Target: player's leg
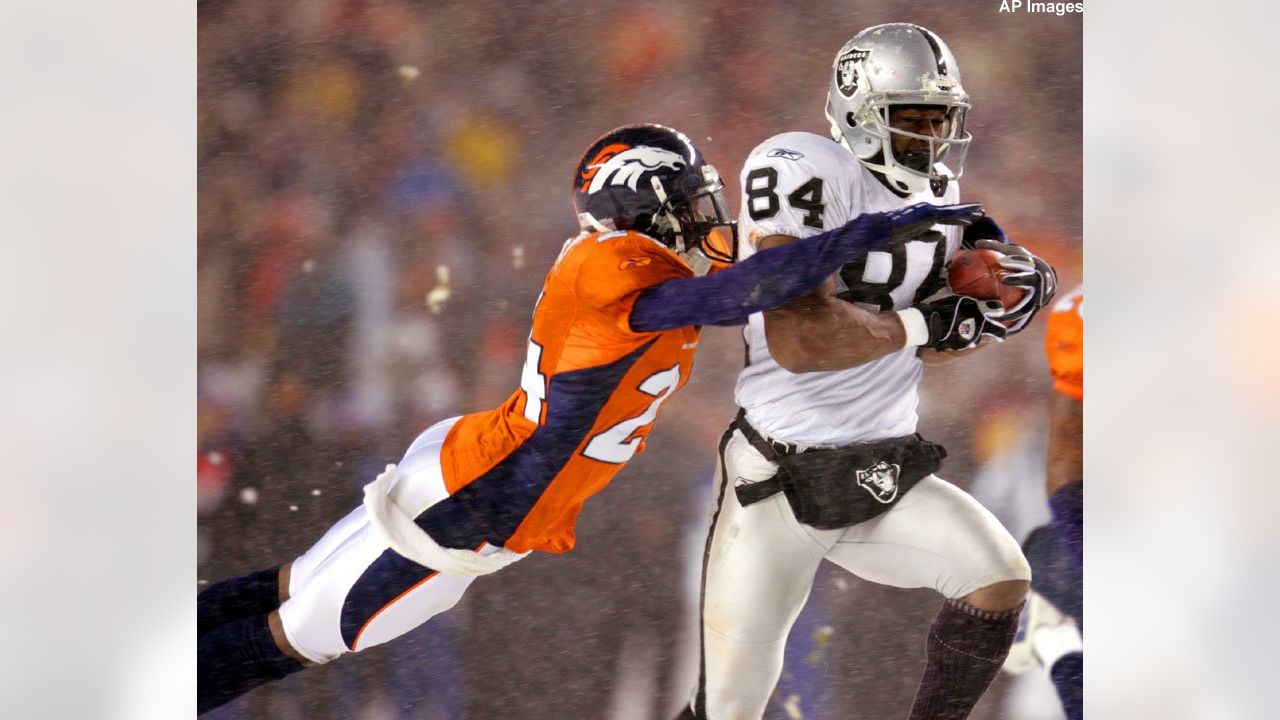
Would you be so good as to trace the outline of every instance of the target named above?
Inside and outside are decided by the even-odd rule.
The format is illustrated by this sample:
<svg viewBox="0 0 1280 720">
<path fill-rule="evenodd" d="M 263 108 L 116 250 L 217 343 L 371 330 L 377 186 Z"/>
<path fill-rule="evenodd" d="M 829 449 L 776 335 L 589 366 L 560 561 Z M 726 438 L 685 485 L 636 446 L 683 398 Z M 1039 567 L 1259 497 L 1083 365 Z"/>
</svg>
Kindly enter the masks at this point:
<svg viewBox="0 0 1280 720">
<path fill-rule="evenodd" d="M 928 633 L 926 666 L 910 717 L 914 720 L 948 720 L 967 717 L 998 671 L 1012 642 L 1030 579 L 1030 569 L 1018 545 L 996 518 L 968 494 L 934 475 L 921 480 L 890 512 L 848 529 L 827 557 L 864 579 L 903 588 L 932 587 L 946 598 Z"/>
<path fill-rule="evenodd" d="M 335 536 L 346 536 L 340 545 L 330 546 L 323 541 L 293 564 L 289 599 L 279 608 L 284 632 L 290 648 L 311 662 L 325 663 L 347 652 L 356 652 L 392 640 L 455 605 L 474 579 L 473 575 L 441 573 L 410 560 L 390 549 L 370 523 L 363 506 L 346 519 L 356 526 Z M 389 492 L 391 502 L 415 519 L 416 523 L 443 547 L 475 549 L 486 556 L 502 549 L 486 544 L 487 529 L 477 526 L 465 509 L 445 490 L 439 450 L 455 420 L 440 422 L 418 437 L 403 458 Z"/>
<path fill-rule="evenodd" d="M 348 652 L 356 652 L 394 639 L 455 605 L 475 577 L 440 573 L 398 556 L 375 534 L 362 507 L 341 521 L 340 525 L 357 525 L 356 531 L 319 561 L 315 571 L 292 582 L 291 597 L 275 611 L 224 624 L 198 639 L 199 713 L 221 705 L 258 686 L 283 677 L 311 665 L 327 663 Z M 303 558 L 315 560 L 315 553 L 309 551 Z"/>
<path fill-rule="evenodd" d="M 270 615 L 263 613 L 225 623 L 199 637 L 197 643 L 198 715 L 217 708 L 259 685 L 282 678 L 304 668 L 303 663 L 283 652 L 277 643 L 268 618 L 277 616 L 278 611 L 271 611 Z"/>
<path fill-rule="evenodd" d="M 1034 529 L 1022 546 L 1033 570 L 1032 589 L 1059 610 L 1075 620 L 1075 626 L 1068 619 L 1057 623 L 1040 623 L 1037 618 L 1029 618 L 1026 623 L 1026 637 L 1023 644 L 1044 667 L 1048 668 L 1068 720 L 1077 720 L 1082 714 L 1083 674 L 1083 656 L 1080 650 L 1078 630 L 1083 628 L 1082 577 L 1081 567 L 1064 542 L 1056 522 Z"/>
<path fill-rule="evenodd" d="M 198 636 L 202 636 L 225 623 L 267 613 L 277 609 L 289 597 L 291 583 L 295 577 L 308 577 L 324 559 L 329 557 L 354 533 L 362 527 L 361 522 L 352 520 L 353 513 L 332 526 L 305 554 L 293 562 L 221 581 L 207 588 L 198 595 Z"/>
<path fill-rule="evenodd" d="M 285 598 L 281 586 L 288 588 L 281 580 L 283 568 L 276 566 L 218 582 L 199 593 L 197 600 L 197 619 L 198 637 L 225 623 L 256 615 L 268 613 L 277 608 Z"/>
<path fill-rule="evenodd" d="M 783 495 L 778 495 L 743 508 L 733 490 L 737 482 L 756 482 L 770 477 L 777 471 L 736 431 L 721 443 L 716 482 L 717 503 L 711 526 L 704 563 L 701 620 L 701 659 L 699 684 L 691 705 L 682 716 L 716 720 L 760 720 L 781 673 L 786 638 L 810 592 L 814 574 L 827 548 L 800 530 Z M 832 533 L 828 541 L 833 543 L 840 533 Z"/>
<path fill-rule="evenodd" d="M 262 684 L 282 678 L 315 663 L 288 644 L 278 610 L 291 591 L 315 575 L 322 566 L 336 562 L 335 558 L 345 557 L 347 562 L 354 562 L 349 550 L 354 544 L 351 539 L 368 526 L 360 507 L 335 524 L 306 553 L 276 573 L 269 571 L 227 581 L 231 586 L 218 591 L 216 604 L 205 597 L 215 586 L 201 594 L 200 601 L 208 606 L 201 616 L 212 616 L 217 611 L 229 616 L 237 603 L 243 611 L 249 604 L 258 606 L 255 612 L 230 619 L 202 632 L 198 640 L 198 713 L 218 707 Z M 249 597 L 236 603 L 226 600 L 242 592 Z"/>
<path fill-rule="evenodd" d="M 386 642 L 420 625 L 433 616 L 455 605 L 474 577 L 440 573 L 399 556 L 382 541 L 369 522 L 363 506 L 350 513 L 292 565 L 288 600 L 268 616 L 259 615 L 223 625 L 199 639 L 199 713 L 212 709 L 257 686 L 283 677 L 308 665 L 328 662 L 347 652 L 354 652 Z M 397 484 L 391 491 L 391 500 L 408 513 L 423 510 L 418 521 L 435 537 L 478 548 L 484 543 L 483 533 L 471 527 L 464 510 L 448 499 L 439 468 L 438 450 L 447 426 L 434 443 L 416 442 L 402 463 Z M 483 553 L 496 552 L 499 548 L 486 548 Z"/>
<path fill-rule="evenodd" d="M 1074 619 L 1078 627 L 1083 628 L 1082 574 L 1059 535 L 1051 525 L 1045 525 L 1034 529 L 1023 543 L 1023 550 L 1033 571 L 1032 589 L 1050 602 L 1058 610 Z"/>
<path fill-rule="evenodd" d="M 1083 720 L 1083 651 L 1073 651 L 1063 655 L 1050 665 L 1050 677 L 1058 693 L 1063 710 L 1067 720 Z"/>
<path fill-rule="evenodd" d="M 1052 525 L 1067 548 L 1072 559 L 1078 567 L 1082 567 L 1083 557 L 1083 482 L 1074 482 L 1057 489 L 1048 499 L 1053 518 Z"/>
</svg>

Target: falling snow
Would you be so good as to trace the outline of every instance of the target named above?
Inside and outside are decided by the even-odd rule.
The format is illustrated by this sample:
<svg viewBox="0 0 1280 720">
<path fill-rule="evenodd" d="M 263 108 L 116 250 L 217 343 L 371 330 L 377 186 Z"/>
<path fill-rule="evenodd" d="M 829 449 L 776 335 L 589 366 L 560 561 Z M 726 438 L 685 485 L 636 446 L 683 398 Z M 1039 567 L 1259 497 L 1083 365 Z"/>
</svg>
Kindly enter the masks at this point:
<svg viewBox="0 0 1280 720">
<path fill-rule="evenodd" d="M 432 313 L 439 314 L 443 309 L 444 305 L 449 299 L 452 293 L 450 286 L 450 275 L 448 267 L 444 265 L 440 265 L 437 269 L 437 284 L 427 295 L 425 299 L 425 303 Z"/>
<path fill-rule="evenodd" d="M 398 462 L 420 431 L 440 419 L 495 408 L 519 390 L 533 308 L 547 271 L 578 225 L 567 192 L 578 156 L 596 137 L 624 122 L 659 121 L 688 133 L 720 171 L 732 212 L 740 210 L 739 170 L 752 146 L 782 131 L 828 132 L 823 103 L 834 53 L 862 23 L 845 4 L 731 3 L 484 3 L 403 1 L 282 3 L 199 3 L 199 217 L 198 434 L 216 501 L 200 507 L 200 585 L 292 561 L 362 502 L 360 490 L 388 462 Z M 735 412 L 734 387 L 743 352 L 741 329 L 706 327 L 701 334 L 693 378 L 665 407 L 643 452 L 582 509 L 572 553 L 533 556 L 471 586 L 457 608 L 385 646 L 259 689 L 240 712 L 246 717 L 525 720 L 531 718 L 673 719 L 698 678 L 699 571 L 717 493 L 712 486 L 718 439 Z M 947 38 L 971 85 L 974 140 L 964 174 L 965 192 L 992 198 L 1014 223 L 1050 237 L 1067 265 L 1079 261 L 1080 32 L 1078 20 L 1006 18 L 1009 30 L 992 35 L 990 3 L 917 0 L 901 9 Z M 924 638 L 939 603 L 935 593 L 870 584 L 826 562 L 786 647 L 784 672 L 764 717 L 905 717 L 923 664 Z M 972 490 L 996 452 L 1027 462 L 1048 384 L 1035 341 L 1005 343 L 988 362 L 967 361 L 924 371 L 919 432 L 949 448 L 945 477 Z M 1009 719 L 994 701 L 973 713 L 973 720 Z M 998 406 L 984 390 L 996 385 L 1018 389 Z"/>
</svg>

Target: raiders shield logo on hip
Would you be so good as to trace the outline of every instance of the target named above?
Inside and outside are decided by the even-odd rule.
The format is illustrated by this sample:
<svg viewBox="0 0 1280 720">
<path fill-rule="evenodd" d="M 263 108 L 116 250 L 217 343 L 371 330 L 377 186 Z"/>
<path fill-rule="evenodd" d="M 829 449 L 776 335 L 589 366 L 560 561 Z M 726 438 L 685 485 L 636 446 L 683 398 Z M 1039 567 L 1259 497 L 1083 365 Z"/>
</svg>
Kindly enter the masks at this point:
<svg viewBox="0 0 1280 720">
<path fill-rule="evenodd" d="M 900 466 L 882 460 L 867 468 L 856 472 L 856 480 L 859 486 L 865 489 L 879 502 L 887 504 L 893 502 L 898 492 L 898 480 L 900 473 Z"/>
</svg>

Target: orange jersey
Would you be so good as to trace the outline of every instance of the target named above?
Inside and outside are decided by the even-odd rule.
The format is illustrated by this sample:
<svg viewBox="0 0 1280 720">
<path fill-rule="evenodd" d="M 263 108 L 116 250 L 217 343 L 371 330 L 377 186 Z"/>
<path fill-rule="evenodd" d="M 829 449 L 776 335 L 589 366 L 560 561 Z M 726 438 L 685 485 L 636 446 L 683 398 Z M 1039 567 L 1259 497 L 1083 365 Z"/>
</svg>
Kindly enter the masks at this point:
<svg viewBox="0 0 1280 720">
<path fill-rule="evenodd" d="M 633 232 L 584 233 L 568 241 L 548 275 L 535 309 L 521 387 L 495 410 L 463 416 L 448 434 L 440 454 L 446 487 L 488 537 L 514 551 L 565 552 L 574 546 L 574 522 L 585 500 L 601 490 L 642 446 L 664 403 L 689 377 L 700 331 L 692 327 L 660 332 L 634 332 L 628 324 L 633 304 L 643 290 L 665 281 L 692 276 L 692 270 L 670 250 L 650 237 Z"/>
<path fill-rule="evenodd" d="M 1055 390 L 1078 400 L 1083 400 L 1083 288 L 1079 287 L 1056 302 L 1048 319 L 1045 344 L 1050 369 L 1053 376 Z"/>
</svg>

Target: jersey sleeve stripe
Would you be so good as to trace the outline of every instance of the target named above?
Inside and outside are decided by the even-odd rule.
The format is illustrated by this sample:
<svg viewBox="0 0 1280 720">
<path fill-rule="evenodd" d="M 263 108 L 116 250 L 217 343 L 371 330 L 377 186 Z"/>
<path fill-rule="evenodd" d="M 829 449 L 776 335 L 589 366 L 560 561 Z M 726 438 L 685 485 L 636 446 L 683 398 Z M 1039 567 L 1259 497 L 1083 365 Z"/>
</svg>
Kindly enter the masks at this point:
<svg viewBox="0 0 1280 720">
<path fill-rule="evenodd" d="M 439 571 L 428 569 L 428 574 L 378 609 L 363 623 L 348 644 L 349 649 L 353 652 L 358 651 L 361 638 L 365 631 L 376 618 L 393 605 L 438 575 Z"/>
</svg>

